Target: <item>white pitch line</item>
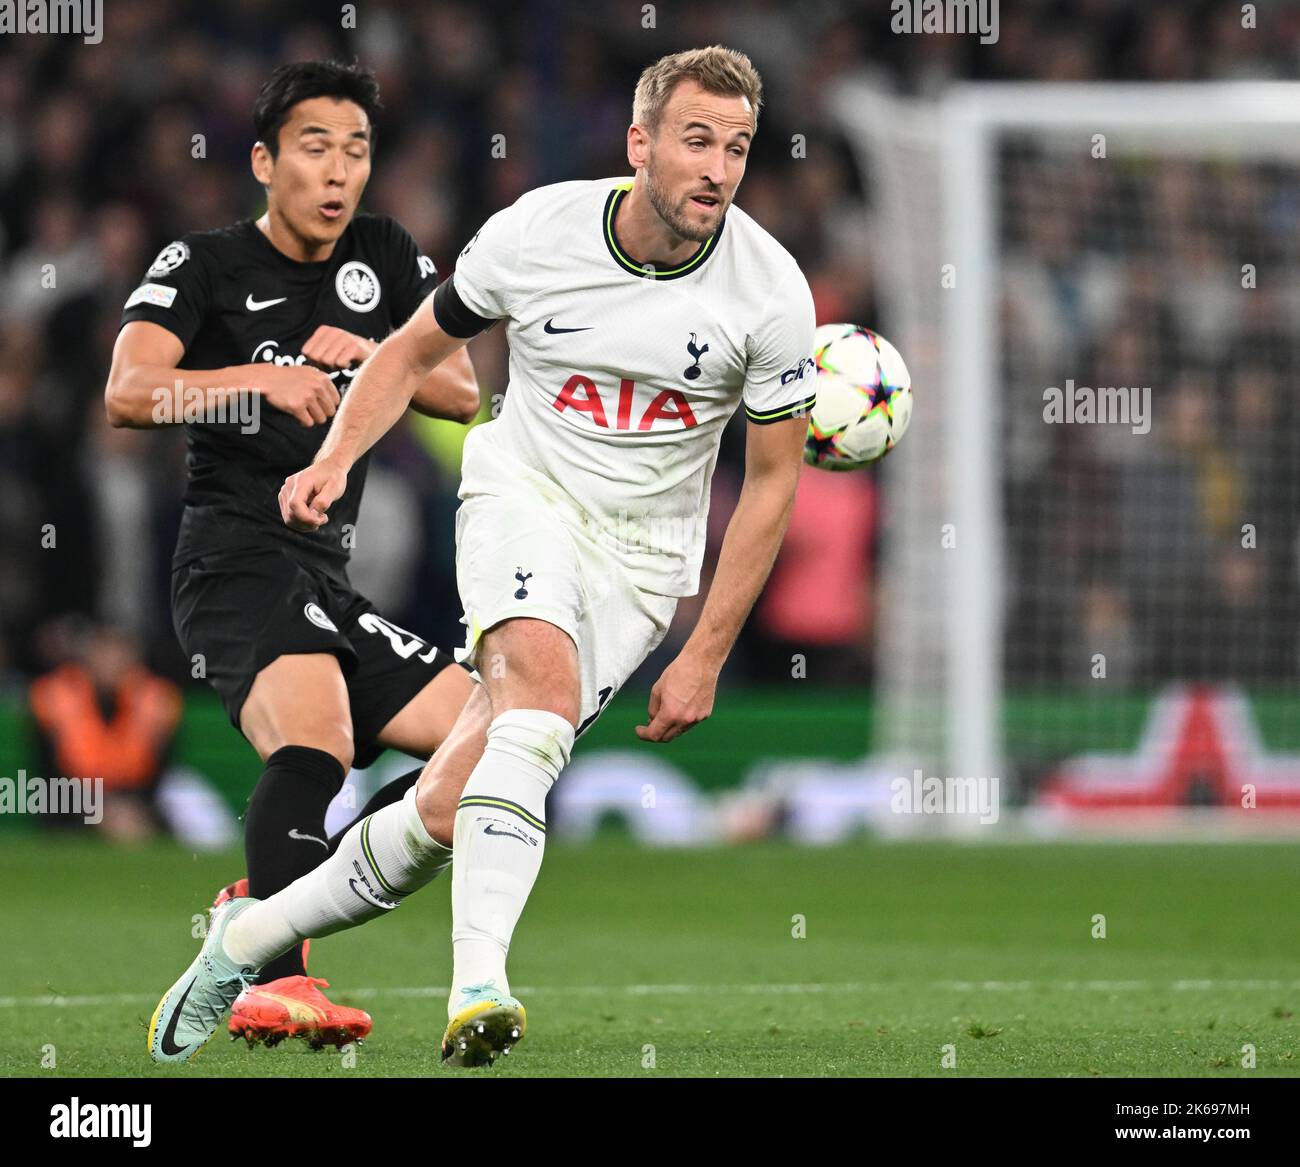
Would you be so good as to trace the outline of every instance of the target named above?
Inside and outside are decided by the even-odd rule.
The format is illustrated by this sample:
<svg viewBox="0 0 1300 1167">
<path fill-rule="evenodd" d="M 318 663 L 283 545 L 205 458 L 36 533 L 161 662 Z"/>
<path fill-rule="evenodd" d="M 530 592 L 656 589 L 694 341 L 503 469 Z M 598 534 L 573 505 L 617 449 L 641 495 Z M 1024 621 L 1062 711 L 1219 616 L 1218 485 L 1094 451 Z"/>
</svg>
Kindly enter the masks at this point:
<svg viewBox="0 0 1300 1167">
<path fill-rule="evenodd" d="M 101 1006 L 117 1004 L 126 1005 L 146 1003 L 151 1000 L 156 1004 L 157 998 L 139 994 L 121 994 L 65 996 L 53 995 L 22 997 L 0 997 L 0 1007 L 30 1007 L 37 1006 L 60 1007 Z"/>
<path fill-rule="evenodd" d="M 869 982 L 841 983 L 707 984 L 672 983 L 656 984 L 553 986 L 515 986 L 521 996 L 548 994 L 581 995 L 667 996 L 697 993 L 727 993 L 740 995 L 803 994 L 883 994 L 901 996 L 918 988 L 934 991 L 969 992 L 1029 992 L 1038 990 L 1074 992 L 1111 992 L 1163 991 L 1184 992 L 1284 991 L 1300 990 L 1300 979 L 1184 979 L 1167 982 L 1144 980 L 981 981 L 943 980 L 910 985 Z M 56 994 L 0 997 L 0 1008 L 46 1007 L 65 1008 L 155 1004 L 158 998 L 153 994 L 121 993 L 117 994 L 61 996 Z M 412 987 L 365 987 L 340 991 L 341 1000 L 389 997 L 425 999 L 447 997 L 449 986 L 416 986 Z"/>
</svg>

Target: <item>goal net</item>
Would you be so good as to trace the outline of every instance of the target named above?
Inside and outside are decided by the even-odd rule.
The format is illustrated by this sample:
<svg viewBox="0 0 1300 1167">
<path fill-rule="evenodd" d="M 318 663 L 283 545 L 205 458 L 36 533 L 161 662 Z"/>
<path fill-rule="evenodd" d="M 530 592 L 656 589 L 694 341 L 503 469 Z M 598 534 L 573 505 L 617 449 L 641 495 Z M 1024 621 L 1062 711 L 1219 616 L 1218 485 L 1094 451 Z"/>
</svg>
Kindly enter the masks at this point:
<svg viewBox="0 0 1300 1167">
<path fill-rule="evenodd" d="M 1050 85 L 957 86 L 938 102 L 901 101 L 860 84 L 841 87 L 834 103 L 870 191 L 874 272 L 884 318 L 871 322 L 899 346 L 912 371 L 917 400 L 908 437 L 880 470 L 886 514 L 881 562 L 875 751 L 943 775 L 997 776 L 1025 802 L 1114 808 L 1241 803 L 1240 789 L 1263 777 L 1260 805 L 1295 805 L 1300 791 L 1300 724 L 1295 689 L 1300 672 L 1300 367 L 1300 86 L 1280 82 L 1160 86 Z"/>
</svg>

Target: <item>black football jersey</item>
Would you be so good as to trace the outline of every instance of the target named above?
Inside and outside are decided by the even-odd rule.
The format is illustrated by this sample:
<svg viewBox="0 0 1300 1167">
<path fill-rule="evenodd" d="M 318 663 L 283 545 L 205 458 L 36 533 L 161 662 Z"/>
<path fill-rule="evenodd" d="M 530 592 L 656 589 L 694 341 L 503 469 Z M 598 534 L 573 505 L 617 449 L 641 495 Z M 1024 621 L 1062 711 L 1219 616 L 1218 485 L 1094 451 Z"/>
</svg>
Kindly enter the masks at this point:
<svg viewBox="0 0 1300 1167">
<path fill-rule="evenodd" d="M 250 219 L 220 230 L 193 233 L 165 246 L 125 305 L 121 322 L 150 321 L 173 332 L 186 347 L 180 368 L 211 369 L 258 363 L 303 364 L 301 348 L 321 325 L 330 325 L 378 342 L 406 321 L 437 284 L 437 272 L 410 235 L 390 217 L 357 215 L 339 239 L 329 260 L 300 263 L 280 253 Z M 365 456 L 351 469 L 346 493 L 330 507 L 330 523 L 315 532 L 295 532 L 282 523 L 276 497 L 285 477 L 311 464 L 332 423 L 307 427 L 262 399 L 255 428 L 232 413 L 226 420 L 186 420 L 188 486 L 174 566 L 204 555 L 270 539 L 340 570 L 346 567 L 369 458 Z M 343 396 L 357 371 L 344 369 L 330 375 Z"/>
</svg>

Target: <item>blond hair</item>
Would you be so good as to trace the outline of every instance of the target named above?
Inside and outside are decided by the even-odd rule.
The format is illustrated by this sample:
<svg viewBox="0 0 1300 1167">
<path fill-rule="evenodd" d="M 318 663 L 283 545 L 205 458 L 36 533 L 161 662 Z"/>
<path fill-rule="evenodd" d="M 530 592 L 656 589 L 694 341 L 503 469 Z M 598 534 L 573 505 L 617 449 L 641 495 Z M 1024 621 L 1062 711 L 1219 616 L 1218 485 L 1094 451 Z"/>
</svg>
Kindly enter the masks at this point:
<svg viewBox="0 0 1300 1167">
<path fill-rule="evenodd" d="M 653 135 L 657 130 L 668 102 L 677 85 L 684 81 L 693 81 L 708 93 L 725 96 L 744 96 L 752 107 L 755 130 L 762 101 L 762 81 L 750 58 L 744 53 L 717 45 L 664 56 L 643 71 L 636 86 L 633 107 L 633 121 Z"/>
</svg>

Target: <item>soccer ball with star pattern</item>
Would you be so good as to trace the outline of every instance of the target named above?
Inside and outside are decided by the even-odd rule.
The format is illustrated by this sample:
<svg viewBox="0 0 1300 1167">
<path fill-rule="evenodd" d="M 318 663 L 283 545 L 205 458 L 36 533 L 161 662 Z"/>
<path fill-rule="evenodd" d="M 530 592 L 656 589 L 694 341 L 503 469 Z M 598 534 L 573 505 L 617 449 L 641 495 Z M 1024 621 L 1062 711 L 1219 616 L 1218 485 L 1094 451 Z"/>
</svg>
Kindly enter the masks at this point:
<svg viewBox="0 0 1300 1167">
<path fill-rule="evenodd" d="M 866 466 L 882 458 L 901 439 L 910 422 L 912 399 L 910 375 L 900 354 L 888 341 L 870 329 L 846 323 L 820 325 L 814 335 L 814 357 L 817 368 L 816 401 L 810 412 L 804 455 L 806 463 L 828 470 L 850 470 Z"/>
</svg>

